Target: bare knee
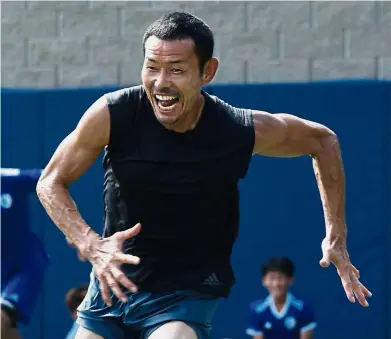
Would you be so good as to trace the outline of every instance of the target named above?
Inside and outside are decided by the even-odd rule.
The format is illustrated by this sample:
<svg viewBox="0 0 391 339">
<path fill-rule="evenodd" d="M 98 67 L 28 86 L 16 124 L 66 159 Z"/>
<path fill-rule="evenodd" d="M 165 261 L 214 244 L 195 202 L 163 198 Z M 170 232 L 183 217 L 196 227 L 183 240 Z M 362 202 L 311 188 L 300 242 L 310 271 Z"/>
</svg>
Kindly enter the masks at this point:
<svg viewBox="0 0 391 339">
<path fill-rule="evenodd" d="M 74 338 L 75 339 L 104 339 L 103 337 L 91 331 L 80 326 L 79 327 Z"/>
<path fill-rule="evenodd" d="M 147 339 L 197 339 L 197 335 L 193 328 L 183 322 L 179 321 L 172 321 L 163 325 L 154 331 Z"/>
</svg>

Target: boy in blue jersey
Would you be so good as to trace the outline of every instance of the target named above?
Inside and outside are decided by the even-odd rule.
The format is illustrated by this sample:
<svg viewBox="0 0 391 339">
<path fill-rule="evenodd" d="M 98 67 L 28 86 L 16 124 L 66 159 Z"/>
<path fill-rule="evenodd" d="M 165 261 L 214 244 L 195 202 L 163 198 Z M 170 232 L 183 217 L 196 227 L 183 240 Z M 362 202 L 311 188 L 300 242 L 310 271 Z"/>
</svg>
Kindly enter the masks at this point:
<svg viewBox="0 0 391 339">
<path fill-rule="evenodd" d="M 256 339 L 313 339 L 313 331 L 316 326 L 313 309 L 302 301 L 295 298 L 288 290 L 293 281 L 294 273 L 294 264 L 287 258 L 272 258 L 262 266 L 262 284 L 268 290 L 269 295 L 266 299 L 253 302 L 250 305 L 250 323 L 246 333 Z"/>
<path fill-rule="evenodd" d="M 28 324 L 43 284 L 44 273 L 48 264 L 48 257 L 42 243 L 29 228 L 28 197 L 30 193 L 35 191 L 35 187 L 42 170 L 3 169 L 1 171 L 1 219 L 2 223 L 1 234 L 1 319 L 2 339 L 13 339 L 20 338 L 18 331 L 18 324 Z"/>
</svg>

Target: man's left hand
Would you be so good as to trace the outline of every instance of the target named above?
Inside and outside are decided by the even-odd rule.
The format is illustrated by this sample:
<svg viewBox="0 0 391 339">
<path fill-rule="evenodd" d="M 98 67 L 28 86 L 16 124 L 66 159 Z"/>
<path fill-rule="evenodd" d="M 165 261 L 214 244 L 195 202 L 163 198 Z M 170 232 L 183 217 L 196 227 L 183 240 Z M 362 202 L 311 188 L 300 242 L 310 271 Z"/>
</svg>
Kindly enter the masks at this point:
<svg viewBox="0 0 391 339">
<path fill-rule="evenodd" d="M 362 306 L 366 307 L 370 306 L 365 298 L 372 296 L 372 293 L 359 281 L 360 275 L 358 270 L 351 264 L 348 252 L 347 251 L 345 238 L 339 237 L 334 237 L 334 239 L 328 238 L 326 237 L 322 242 L 322 250 L 323 256 L 319 263 L 323 267 L 329 267 L 330 263 L 334 264 L 341 279 L 347 298 L 353 303 L 357 299 Z"/>
</svg>

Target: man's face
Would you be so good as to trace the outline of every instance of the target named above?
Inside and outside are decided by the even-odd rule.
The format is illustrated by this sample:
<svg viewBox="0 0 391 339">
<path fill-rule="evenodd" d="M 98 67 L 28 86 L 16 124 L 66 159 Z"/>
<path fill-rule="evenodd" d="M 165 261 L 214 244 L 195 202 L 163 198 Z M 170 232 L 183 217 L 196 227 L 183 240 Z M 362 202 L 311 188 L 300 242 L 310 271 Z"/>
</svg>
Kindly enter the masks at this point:
<svg viewBox="0 0 391 339">
<path fill-rule="evenodd" d="M 285 296 L 289 288 L 292 283 L 293 279 L 280 272 L 276 271 L 272 271 L 270 272 L 269 272 L 264 276 L 262 281 L 263 285 L 275 299 L 279 299 Z"/>
<path fill-rule="evenodd" d="M 193 110 L 198 108 L 197 103 L 199 101 L 201 88 L 204 84 L 202 74 L 200 71 L 198 58 L 195 53 L 194 42 L 190 39 L 175 40 L 173 41 L 160 40 L 154 36 L 150 36 L 145 43 L 145 56 L 142 71 L 142 82 L 157 118 L 162 124 L 171 125 L 181 121 L 187 114 Z"/>
</svg>

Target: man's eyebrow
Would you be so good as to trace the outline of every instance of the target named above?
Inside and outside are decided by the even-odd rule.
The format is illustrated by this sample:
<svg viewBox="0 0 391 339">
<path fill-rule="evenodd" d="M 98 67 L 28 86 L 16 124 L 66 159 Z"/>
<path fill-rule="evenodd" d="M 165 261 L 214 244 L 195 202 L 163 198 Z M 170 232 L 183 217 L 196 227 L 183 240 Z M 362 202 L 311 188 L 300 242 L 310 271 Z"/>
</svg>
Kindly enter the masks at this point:
<svg viewBox="0 0 391 339">
<path fill-rule="evenodd" d="M 184 63 L 184 61 L 179 59 L 177 60 L 168 61 L 169 64 L 171 64 Z M 149 61 L 156 63 L 158 62 L 154 59 L 147 57 L 146 59 Z"/>
</svg>

